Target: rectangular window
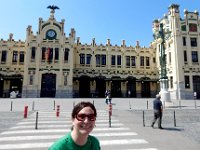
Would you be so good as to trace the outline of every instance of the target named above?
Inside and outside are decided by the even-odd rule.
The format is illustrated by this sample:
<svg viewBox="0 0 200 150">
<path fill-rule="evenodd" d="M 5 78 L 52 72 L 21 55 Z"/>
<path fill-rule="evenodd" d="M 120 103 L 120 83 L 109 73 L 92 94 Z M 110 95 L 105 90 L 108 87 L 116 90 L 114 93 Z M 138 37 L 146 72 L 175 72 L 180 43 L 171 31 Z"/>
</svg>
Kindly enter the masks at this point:
<svg viewBox="0 0 200 150">
<path fill-rule="evenodd" d="M 98 54 L 97 56 L 96 54 L 96 64 L 99 68 L 100 65 L 105 66 L 106 64 L 106 55 L 101 54 L 103 55 Z"/>
<path fill-rule="evenodd" d="M 7 55 L 7 51 L 3 50 L 2 53 L 1 59 L 1 63 L 5 63 L 6 61 Z"/>
<path fill-rule="evenodd" d="M 135 68 L 136 64 L 136 57 L 135 56 L 131 56 L 131 66 L 133 67 L 134 66 Z"/>
<path fill-rule="evenodd" d="M 189 26 L 189 31 L 192 32 L 197 32 L 197 24 L 190 23 Z"/>
<path fill-rule="evenodd" d="M 130 67 L 130 56 L 126 56 L 126 67 Z"/>
<path fill-rule="evenodd" d="M 31 59 L 34 60 L 35 59 L 36 49 L 35 47 L 32 47 L 31 52 Z"/>
<path fill-rule="evenodd" d="M 144 56 L 140 56 L 140 66 L 144 66 Z"/>
<path fill-rule="evenodd" d="M 53 58 L 53 48 L 48 48 L 47 51 L 48 59 L 46 59 L 50 62 L 52 62 Z"/>
<path fill-rule="evenodd" d="M 59 60 L 59 48 L 55 48 L 55 58 L 53 59 L 58 60 Z"/>
<path fill-rule="evenodd" d="M 153 63 L 156 63 L 156 59 L 157 58 L 153 57 Z"/>
<path fill-rule="evenodd" d="M 86 64 L 91 64 L 91 54 L 87 54 L 86 57 Z"/>
<path fill-rule="evenodd" d="M 117 65 L 120 66 L 121 66 L 121 55 L 117 55 Z"/>
<path fill-rule="evenodd" d="M 146 66 L 150 66 L 150 61 L 149 57 L 146 57 Z"/>
<path fill-rule="evenodd" d="M 44 62 L 46 55 L 45 57 L 46 51 L 46 47 L 42 47 L 42 59 Z"/>
<path fill-rule="evenodd" d="M 183 42 L 183 46 L 186 46 L 186 37 L 182 37 Z"/>
<path fill-rule="evenodd" d="M 197 51 L 192 51 L 192 62 L 198 62 L 198 55 Z"/>
<path fill-rule="evenodd" d="M 186 31 L 186 25 L 182 25 L 181 28 L 182 31 Z"/>
<path fill-rule="evenodd" d="M 85 54 L 80 54 L 80 64 L 85 64 Z"/>
<path fill-rule="evenodd" d="M 106 65 L 106 55 L 102 55 L 102 65 Z"/>
<path fill-rule="evenodd" d="M 18 56 L 18 52 L 17 51 L 13 51 L 13 55 L 12 62 L 17 62 Z"/>
<path fill-rule="evenodd" d="M 115 66 L 116 62 L 115 61 L 115 57 L 116 59 L 115 55 L 112 55 L 111 58 L 111 65 L 114 66 Z"/>
<path fill-rule="evenodd" d="M 184 62 L 187 62 L 187 51 L 184 51 Z"/>
<path fill-rule="evenodd" d="M 184 76 L 185 80 L 185 88 L 190 88 L 190 83 L 189 76 Z"/>
<path fill-rule="evenodd" d="M 191 43 L 191 47 L 197 47 L 197 38 L 192 38 L 190 39 Z"/>
<path fill-rule="evenodd" d="M 64 61 L 67 62 L 68 62 L 69 58 L 69 49 L 67 48 L 65 48 L 64 57 Z"/>
<path fill-rule="evenodd" d="M 20 52 L 20 57 L 19 55 L 20 59 L 19 57 L 19 62 L 22 63 L 24 62 L 24 52 Z"/>
<path fill-rule="evenodd" d="M 96 55 L 96 65 L 100 66 L 100 55 L 98 55 L 100 54 Z"/>
</svg>

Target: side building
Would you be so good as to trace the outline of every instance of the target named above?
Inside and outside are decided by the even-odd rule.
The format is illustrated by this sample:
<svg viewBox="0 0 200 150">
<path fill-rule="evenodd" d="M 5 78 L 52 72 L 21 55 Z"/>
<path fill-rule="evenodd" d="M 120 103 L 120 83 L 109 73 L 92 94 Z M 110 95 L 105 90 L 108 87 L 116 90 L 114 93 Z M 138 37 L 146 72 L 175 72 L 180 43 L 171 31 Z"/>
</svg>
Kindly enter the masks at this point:
<svg viewBox="0 0 200 150">
<path fill-rule="evenodd" d="M 156 61 L 156 50 L 151 47 L 147 48 L 141 47 L 138 40 L 135 47 L 127 46 L 124 39 L 120 46 L 116 45 L 112 45 L 110 39 L 108 39 L 105 45 L 101 44 L 97 45 L 94 37 L 89 44 L 82 44 L 79 37 L 76 37 L 76 31 L 72 28 L 68 36 L 67 37 L 64 31 L 65 21 L 64 19 L 59 22 L 54 18 L 55 9 L 51 9 L 49 20 L 45 21 L 40 17 L 39 20 L 38 30 L 36 34 L 33 33 L 32 26 L 28 26 L 26 32 L 26 41 L 14 41 L 12 33 L 8 40 L 1 39 L 0 44 L 0 97 L 9 97 L 12 91 L 19 91 L 19 97 L 55 97 L 59 98 L 80 97 L 86 98 L 91 97 L 105 97 L 105 90 L 111 90 L 111 97 L 154 97 L 159 91 L 159 79 Z"/>
<path fill-rule="evenodd" d="M 162 19 L 158 20 L 158 19 L 154 20 L 153 25 L 154 40 L 151 45 L 156 49 L 157 58 L 157 62 L 160 62 L 163 58 L 166 63 L 166 68 L 168 80 L 168 86 L 171 98 L 172 99 L 191 99 L 195 98 L 200 99 L 200 60 L 199 62 L 200 54 L 200 23 L 199 14 L 197 11 L 191 12 L 184 10 L 184 18 L 181 18 L 180 14 L 179 5 L 173 4 L 168 8 L 168 12 Z M 163 42 L 160 37 L 160 27 L 161 23 L 163 25 L 164 43 L 165 43 L 164 47 L 165 51 L 164 56 L 166 57 L 161 57 L 161 43 Z M 157 63 L 159 71 L 160 73 L 160 63 Z"/>
</svg>

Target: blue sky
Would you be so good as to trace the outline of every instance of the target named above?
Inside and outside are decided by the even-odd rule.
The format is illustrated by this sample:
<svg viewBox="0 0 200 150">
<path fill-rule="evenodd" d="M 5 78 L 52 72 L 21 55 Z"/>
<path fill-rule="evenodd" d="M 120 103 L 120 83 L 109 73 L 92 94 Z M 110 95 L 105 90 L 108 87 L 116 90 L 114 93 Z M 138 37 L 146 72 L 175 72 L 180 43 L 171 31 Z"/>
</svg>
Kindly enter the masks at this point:
<svg viewBox="0 0 200 150">
<path fill-rule="evenodd" d="M 191 12 L 194 12 L 194 10 L 200 11 L 199 0 L 5 0 L 7 1 L 1 0 L 0 19 L 0 38 L 6 40 L 8 39 L 10 33 L 14 33 L 14 40 L 25 40 L 26 36 L 26 27 L 31 24 L 34 34 L 37 32 L 39 19 L 40 17 L 44 20 L 48 19 L 50 15 L 50 10 L 46 8 L 49 5 L 57 5 L 60 9 L 56 11 L 55 16 L 57 21 L 61 21 L 61 19 L 65 19 L 65 32 L 67 36 L 71 28 L 75 28 L 76 32 L 76 36 L 80 38 L 82 44 L 86 43 L 90 44 L 92 42 L 92 38 L 95 38 L 97 44 L 106 44 L 106 40 L 110 39 L 112 45 L 120 45 L 123 39 L 125 40 L 127 46 L 131 45 L 135 47 L 137 39 L 139 41 L 141 46 L 149 47 L 150 42 L 153 40 L 152 34 L 152 20 L 162 18 L 165 13 L 167 13 L 170 4 L 180 4 L 180 10 L 181 18 L 184 18 L 183 14 L 184 8 Z"/>
</svg>

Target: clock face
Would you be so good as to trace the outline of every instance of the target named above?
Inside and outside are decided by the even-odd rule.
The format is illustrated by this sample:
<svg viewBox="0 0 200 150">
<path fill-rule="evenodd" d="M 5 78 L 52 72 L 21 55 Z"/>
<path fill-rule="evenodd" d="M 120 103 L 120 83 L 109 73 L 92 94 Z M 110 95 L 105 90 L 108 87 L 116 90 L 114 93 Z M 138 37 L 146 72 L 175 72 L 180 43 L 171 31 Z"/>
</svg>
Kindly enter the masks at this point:
<svg viewBox="0 0 200 150">
<path fill-rule="evenodd" d="M 47 34 L 49 37 L 54 37 L 55 35 L 55 31 L 51 30 L 49 30 Z"/>
<path fill-rule="evenodd" d="M 48 29 L 46 36 L 47 34 L 47 39 L 52 39 L 50 40 L 55 39 L 56 35 L 56 32 L 54 30 L 50 29 L 49 31 Z"/>
</svg>

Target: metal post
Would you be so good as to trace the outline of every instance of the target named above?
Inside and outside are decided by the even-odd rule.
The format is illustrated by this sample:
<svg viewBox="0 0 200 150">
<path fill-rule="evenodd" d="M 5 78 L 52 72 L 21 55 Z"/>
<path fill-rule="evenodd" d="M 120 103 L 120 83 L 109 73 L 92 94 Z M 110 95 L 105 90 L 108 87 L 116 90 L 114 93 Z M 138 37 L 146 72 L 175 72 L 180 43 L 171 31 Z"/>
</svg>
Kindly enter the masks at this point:
<svg viewBox="0 0 200 150">
<path fill-rule="evenodd" d="M 147 101 L 147 110 L 148 108 L 148 99 Z"/>
<path fill-rule="evenodd" d="M 108 106 L 109 118 L 109 127 L 111 127 L 111 122 L 112 110 L 112 104 L 109 104 Z"/>
<path fill-rule="evenodd" d="M 145 127 L 145 121 L 144 114 L 144 110 L 143 112 L 143 127 Z"/>
<path fill-rule="evenodd" d="M 28 106 L 25 106 L 24 109 L 24 118 L 27 118 L 28 112 Z"/>
<path fill-rule="evenodd" d="M 13 103 L 13 101 L 11 101 L 11 104 L 10 111 L 12 111 Z"/>
<path fill-rule="evenodd" d="M 195 110 L 197 108 L 196 101 L 195 99 L 194 102 Z"/>
<path fill-rule="evenodd" d="M 176 119 L 175 110 L 174 113 L 174 127 L 176 127 Z"/>
<path fill-rule="evenodd" d="M 54 105 L 53 110 L 55 110 L 55 99 L 54 101 Z"/>
<path fill-rule="evenodd" d="M 129 99 L 129 109 L 131 109 L 131 104 Z"/>
<path fill-rule="evenodd" d="M 160 63 L 160 85 L 161 89 L 160 92 L 162 101 L 164 101 L 171 102 L 169 90 L 168 92 L 168 79 L 167 75 L 166 62 L 165 45 L 165 38 L 166 38 L 163 27 L 163 23 L 160 23 L 159 30 L 159 36 L 156 38 L 161 38 L 162 40 L 160 47 L 160 59 L 159 57 Z"/>
<path fill-rule="evenodd" d="M 36 112 L 36 118 L 35 129 L 38 129 L 38 112 Z"/>
<path fill-rule="evenodd" d="M 32 105 L 32 111 L 34 111 L 35 102 L 33 100 Z"/>
<path fill-rule="evenodd" d="M 111 127 L 111 115 L 109 115 L 109 127 Z"/>
<path fill-rule="evenodd" d="M 60 115 L 60 105 L 57 105 L 56 116 L 57 117 L 61 116 Z"/>
</svg>

